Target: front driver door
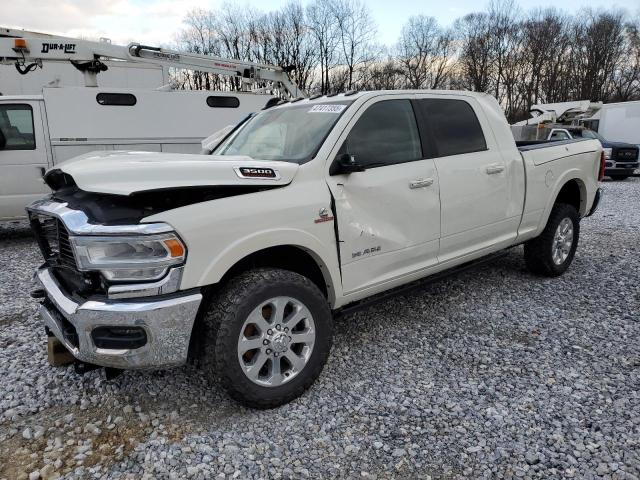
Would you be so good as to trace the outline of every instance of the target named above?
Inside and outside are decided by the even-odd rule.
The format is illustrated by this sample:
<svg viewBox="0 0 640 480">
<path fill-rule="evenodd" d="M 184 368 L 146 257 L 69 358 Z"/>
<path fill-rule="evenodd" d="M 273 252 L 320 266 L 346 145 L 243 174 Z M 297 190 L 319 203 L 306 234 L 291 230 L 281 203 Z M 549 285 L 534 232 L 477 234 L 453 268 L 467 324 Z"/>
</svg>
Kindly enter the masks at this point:
<svg viewBox="0 0 640 480">
<path fill-rule="evenodd" d="M 353 154 L 357 163 L 365 167 L 366 171 L 328 176 L 328 183 L 334 197 L 336 209 L 344 293 L 348 294 L 391 283 L 419 270 L 436 264 L 439 245 L 440 221 L 439 184 L 434 162 L 423 154 L 420 135 L 410 98 L 388 95 L 375 98 L 364 104 L 351 121 L 338 143 L 339 150 L 333 154 Z"/>
</svg>

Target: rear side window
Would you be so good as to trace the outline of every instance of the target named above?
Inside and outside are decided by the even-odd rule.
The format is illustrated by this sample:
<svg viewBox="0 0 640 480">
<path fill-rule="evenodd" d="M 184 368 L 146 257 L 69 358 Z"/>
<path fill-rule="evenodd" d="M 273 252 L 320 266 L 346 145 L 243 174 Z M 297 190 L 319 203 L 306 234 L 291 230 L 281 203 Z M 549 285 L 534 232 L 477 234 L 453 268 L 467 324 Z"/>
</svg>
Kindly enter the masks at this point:
<svg viewBox="0 0 640 480">
<path fill-rule="evenodd" d="M 419 99 L 417 103 L 426 121 L 431 133 L 430 137 L 436 149 L 436 156 L 441 157 L 487 150 L 486 141 L 482 129 L 475 113 L 470 105 L 465 100 L 441 99 Z"/>
<path fill-rule="evenodd" d="M 135 95 L 127 93 L 100 93 L 96 96 L 96 100 L 100 105 L 123 106 L 134 106 L 137 102 Z"/>
<path fill-rule="evenodd" d="M 5 104 L 0 106 L 0 150 L 34 150 L 36 146 L 34 132 L 33 112 L 30 105 L 22 104 Z"/>
<path fill-rule="evenodd" d="M 209 107 L 218 108 L 237 108 L 240 106 L 240 102 L 238 98 L 231 96 L 208 96 L 206 102 Z"/>
<path fill-rule="evenodd" d="M 386 100 L 374 104 L 365 111 L 355 124 L 341 148 L 339 153 L 346 153 L 355 156 L 357 163 L 369 168 L 413 161 L 422 159 L 422 152 L 420 138 L 412 106 L 410 100 Z"/>
</svg>

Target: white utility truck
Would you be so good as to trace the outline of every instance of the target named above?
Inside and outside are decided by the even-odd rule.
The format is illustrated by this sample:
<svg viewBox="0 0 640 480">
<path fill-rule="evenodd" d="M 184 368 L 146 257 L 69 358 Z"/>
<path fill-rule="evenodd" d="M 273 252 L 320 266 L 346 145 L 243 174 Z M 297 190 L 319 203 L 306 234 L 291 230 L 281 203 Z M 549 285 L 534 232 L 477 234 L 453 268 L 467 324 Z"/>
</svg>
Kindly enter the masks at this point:
<svg viewBox="0 0 640 480">
<path fill-rule="evenodd" d="M 597 183 L 604 170 L 602 147 L 597 140 L 573 140 L 518 147 L 496 99 L 481 93 L 418 90 L 365 92 L 298 100 L 264 110 L 237 126 L 217 145 L 210 156 L 163 153 L 109 152 L 88 154 L 50 169 L 44 177 L 54 194 L 33 203 L 27 210 L 46 262 L 37 272 L 33 297 L 41 299 L 40 314 L 46 326 L 54 365 L 61 345 L 71 353 L 81 371 L 96 365 L 117 369 L 171 367 L 195 359 L 238 400 L 251 407 L 271 408 L 297 397 L 318 378 L 332 346 L 333 314 L 346 312 L 415 285 L 417 281 L 450 272 L 523 242 L 526 265 L 537 274 L 559 276 L 570 266 L 578 244 L 580 220 L 595 211 L 601 194 Z"/>
<path fill-rule="evenodd" d="M 97 77 L 115 63 L 122 70 L 130 66 L 168 68 L 190 68 L 238 78 L 240 84 L 265 86 L 267 83 L 284 96 L 297 96 L 301 93 L 280 67 L 178 52 L 135 44 L 120 46 L 105 42 L 94 42 L 0 28 L 0 63 L 12 64 L 19 73 L 29 75 L 52 66 L 72 65 L 84 75 L 85 87 L 67 87 L 43 88 L 39 95 L 0 95 L 0 221 L 24 218 L 26 205 L 49 191 L 41 177 L 45 170 L 63 161 L 90 151 L 136 150 L 183 153 L 199 153 L 203 138 L 229 124 L 235 124 L 251 113 L 263 109 L 268 102 L 278 101 L 273 95 L 244 92 L 180 91 L 157 89 L 97 87 Z"/>
<path fill-rule="evenodd" d="M 623 142 L 636 145 L 640 148 L 640 101 L 630 101 L 615 103 L 605 104 L 589 118 L 585 118 L 582 122 L 585 126 L 600 133 L 602 136 L 615 142 Z"/>
</svg>

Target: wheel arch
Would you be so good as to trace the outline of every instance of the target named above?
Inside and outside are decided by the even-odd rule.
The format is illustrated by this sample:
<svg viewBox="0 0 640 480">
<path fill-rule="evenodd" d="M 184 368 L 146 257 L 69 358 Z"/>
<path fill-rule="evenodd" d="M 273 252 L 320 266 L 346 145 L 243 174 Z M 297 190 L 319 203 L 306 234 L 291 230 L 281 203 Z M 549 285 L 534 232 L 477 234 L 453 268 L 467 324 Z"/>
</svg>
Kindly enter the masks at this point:
<svg viewBox="0 0 640 480">
<path fill-rule="evenodd" d="M 587 205 L 588 201 L 587 188 L 584 181 L 578 176 L 576 171 L 569 171 L 555 183 L 555 188 L 549 196 L 548 202 L 541 217 L 537 228 L 534 237 L 540 235 L 544 229 L 549 219 L 553 207 L 558 203 L 566 203 L 575 207 L 580 218 L 584 217 L 588 212 Z"/>
<path fill-rule="evenodd" d="M 251 269 L 268 267 L 289 270 L 309 278 L 321 291 L 331 308 L 335 304 L 336 292 L 331 273 L 322 258 L 312 250 L 304 246 L 291 244 L 269 246 L 246 254 L 235 260 L 221 275 L 218 281 L 202 287 L 203 299 L 192 330 L 189 352 L 189 358 L 193 360 L 201 360 L 204 353 L 205 345 L 204 324 L 203 319 L 210 305 L 220 288 L 232 278 L 243 272 Z"/>
<path fill-rule="evenodd" d="M 551 208 L 558 203 L 565 203 L 574 206 L 581 217 L 587 213 L 587 191 L 586 186 L 580 178 L 570 178 L 572 179 L 566 180 L 555 196 L 555 198 L 551 206 Z"/>
<path fill-rule="evenodd" d="M 320 257 L 307 248 L 297 245 L 290 244 L 267 247 L 248 254 L 234 263 L 224 274 L 219 283 L 223 283 L 242 272 L 254 268 L 279 268 L 292 271 L 308 278 L 319 288 L 325 297 L 332 303 L 335 298 L 335 293 L 330 275 L 326 266 Z"/>
</svg>

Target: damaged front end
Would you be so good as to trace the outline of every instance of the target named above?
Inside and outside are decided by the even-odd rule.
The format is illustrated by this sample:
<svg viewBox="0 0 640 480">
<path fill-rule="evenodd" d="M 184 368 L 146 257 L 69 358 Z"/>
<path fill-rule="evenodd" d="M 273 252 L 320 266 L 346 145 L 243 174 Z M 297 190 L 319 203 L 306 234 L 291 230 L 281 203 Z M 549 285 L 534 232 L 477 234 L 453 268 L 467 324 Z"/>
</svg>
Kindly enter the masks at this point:
<svg viewBox="0 0 640 480">
<path fill-rule="evenodd" d="M 202 297 L 199 290 L 179 291 L 182 269 L 188 252 L 170 225 L 160 223 L 124 225 L 108 225 L 91 223 L 84 211 L 74 209 L 54 198 L 46 198 L 27 207 L 31 224 L 46 262 L 36 271 L 37 290 L 33 296 L 41 298 L 40 315 L 49 332 L 78 360 L 87 364 L 121 369 L 166 367 L 183 364 L 187 358 L 191 331 Z"/>
<path fill-rule="evenodd" d="M 258 163 L 243 159 L 202 161 L 200 156 L 173 156 L 122 152 L 114 155 L 92 154 L 70 161 L 47 173 L 45 180 L 54 193 L 26 207 L 30 221 L 45 261 L 35 274 L 38 286 L 33 295 L 41 299 L 40 314 L 49 332 L 78 360 L 86 364 L 120 369 L 168 367 L 183 364 L 188 360 L 191 332 L 203 298 L 200 288 L 181 290 L 182 276 L 188 256 L 188 246 L 171 225 L 163 222 L 145 223 L 145 219 L 162 212 L 194 204 L 286 186 L 296 173 L 297 166 L 275 163 L 260 169 Z M 275 175 L 266 179 L 261 170 L 271 170 Z M 251 176 L 254 169 L 261 175 Z"/>
</svg>

